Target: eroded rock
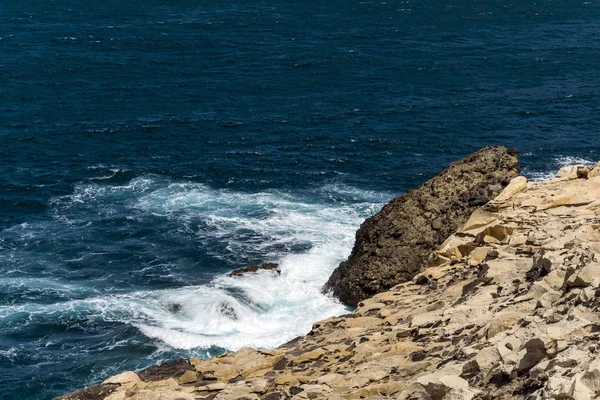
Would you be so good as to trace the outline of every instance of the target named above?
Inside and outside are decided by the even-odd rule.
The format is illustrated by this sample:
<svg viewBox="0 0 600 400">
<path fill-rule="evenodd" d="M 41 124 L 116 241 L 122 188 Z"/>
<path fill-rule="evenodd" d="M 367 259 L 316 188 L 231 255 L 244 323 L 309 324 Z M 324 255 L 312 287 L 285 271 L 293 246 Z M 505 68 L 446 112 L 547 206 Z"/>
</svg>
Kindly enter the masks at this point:
<svg viewBox="0 0 600 400">
<path fill-rule="evenodd" d="M 488 147 L 450 165 L 445 171 L 422 185 L 391 201 L 377 214 L 363 222 L 356 235 L 356 241 L 350 257 L 335 270 L 325 287 L 346 304 L 355 306 L 362 300 L 386 290 L 399 283 L 408 281 L 426 264 L 433 250 L 460 226 L 465 223 L 477 206 L 469 204 L 470 199 L 491 195 L 495 197 L 500 191 L 489 191 L 490 188 L 502 188 L 520 173 L 520 168 L 515 152 L 502 147 Z M 433 216 L 430 220 L 427 215 Z"/>
<path fill-rule="evenodd" d="M 278 274 L 282 273 L 277 263 L 264 263 L 259 265 L 257 264 L 253 264 L 248 267 L 236 269 L 229 273 L 229 276 L 242 276 L 249 273 L 255 273 L 259 271 L 273 271 Z"/>
</svg>

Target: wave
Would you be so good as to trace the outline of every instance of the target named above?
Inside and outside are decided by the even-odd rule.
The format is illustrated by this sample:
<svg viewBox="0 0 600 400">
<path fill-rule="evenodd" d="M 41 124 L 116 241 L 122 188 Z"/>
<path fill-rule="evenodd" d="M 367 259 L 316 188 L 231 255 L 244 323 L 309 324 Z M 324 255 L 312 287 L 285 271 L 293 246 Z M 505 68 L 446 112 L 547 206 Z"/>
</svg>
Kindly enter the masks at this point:
<svg viewBox="0 0 600 400">
<path fill-rule="evenodd" d="M 552 159 L 550 163 L 545 164 L 542 168 L 538 169 L 527 167 L 523 168 L 523 175 L 532 181 L 542 181 L 552 179 L 556 176 L 557 171 L 561 168 L 565 166 L 577 164 L 590 165 L 596 165 L 597 160 L 573 156 L 559 156 Z M 524 157 L 531 157 L 535 155 L 532 153 L 525 153 Z"/>
<path fill-rule="evenodd" d="M 274 190 L 248 192 L 213 188 L 203 183 L 171 180 L 161 176 L 147 175 L 125 180 L 122 174 L 117 181 L 103 180 L 107 172 L 119 174 L 125 170 L 99 165 L 88 169 L 94 174 L 87 182 L 75 185 L 72 194 L 51 199 L 49 210 L 52 219 L 21 224 L 3 231 L 0 237 L 0 267 L 6 278 L 0 286 L 0 294 L 6 301 L 0 304 L 0 324 L 19 330 L 29 325 L 58 323 L 70 326 L 86 326 L 89 322 L 127 325 L 154 342 L 159 349 L 178 349 L 195 354 L 216 347 L 231 351 L 244 346 L 271 348 L 309 331 L 313 322 L 348 311 L 343 305 L 319 291 L 333 270 L 351 251 L 356 229 L 365 218 L 376 213 L 393 194 L 364 190 L 337 183 L 297 191 Z M 530 180 L 549 178 L 562 166 L 575 163 L 594 164 L 591 159 L 559 156 L 543 169 L 523 169 Z M 281 275 L 266 271 L 231 278 L 225 273 L 234 268 L 265 261 L 280 263 Z"/>
<path fill-rule="evenodd" d="M 197 182 L 173 182 L 161 176 L 142 176 L 120 185 L 100 183 L 94 179 L 76 186 L 70 195 L 54 198 L 51 202 L 52 221 L 23 224 L 3 232 L 17 247 L 11 254 L 0 259 L 0 263 L 16 272 L 11 278 L 17 285 L 0 285 L 0 293 L 12 288 L 11 295 L 23 294 L 25 299 L 0 306 L 0 322 L 17 328 L 19 324 L 48 323 L 54 320 L 114 322 L 132 326 L 161 345 L 176 349 L 195 350 L 215 347 L 232 350 L 245 346 L 271 348 L 309 331 L 314 321 L 347 312 L 347 307 L 319 291 L 333 270 L 350 253 L 356 229 L 365 218 L 377 212 L 390 194 L 366 191 L 340 184 L 333 184 L 294 193 L 278 190 L 251 193 L 213 188 Z M 202 265 L 181 269 L 176 260 L 165 261 L 158 239 L 187 250 L 196 248 L 200 257 L 207 257 L 221 264 L 218 270 L 205 270 Z M 257 262 L 268 261 L 280 263 L 281 275 L 266 271 L 230 278 L 225 272 L 250 261 Z M 53 264 L 52 279 L 35 279 L 23 272 L 30 265 Z M 163 279 L 172 278 L 166 288 L 154 285 L 127 285 L 155 272 L 159 269 Z M 26 252 L 24 248 L 30 243 L 43 243 L 49 236 L 54 254 Z M 112 253 L 121 254 L 119 261 L 125 259 L 124 268 L 112 270 Z M 140 259 L 127 259 L 132 242 L 142 255 Z M 97 269 L 101 272 L 87 279 L 81 272 Z"/>
</svg>

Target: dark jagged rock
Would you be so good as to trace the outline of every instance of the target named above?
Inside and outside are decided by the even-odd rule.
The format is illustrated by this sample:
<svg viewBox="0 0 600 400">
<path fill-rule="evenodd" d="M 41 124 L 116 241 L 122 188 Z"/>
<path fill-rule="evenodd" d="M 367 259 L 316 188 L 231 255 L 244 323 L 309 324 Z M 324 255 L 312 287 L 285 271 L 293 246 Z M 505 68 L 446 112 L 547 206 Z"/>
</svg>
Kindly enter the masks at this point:
<svg viewBox="0 0 600 400">
<path fill-rule="evenodd" d="M 355 244 L 347 261 L 341 263 L 329 279 L 324 289 L 330 291 L 345 304 L 355 306 L 362 300 L 389 289 L 395 285 L 412 279 L 426 263 L 433 250 L 461 226 L 475 209 L 496 196 L 520 171 L 516 150 L 498 146 L 485 148 L 451 164 L 446 170 L 417 188 L 390 201 L 379 213 L 365 221 L 357 232 Z"/>
<path fill-rule="evenodd" d="M 233 270 L 228 276 L 241 276 L 248 273 L 252 273 L 256 272 L 260 270 L 270 270 L 275 271 L 278 275 L 281 272 L 278 264 L 274 263 L 264 263 L 260 265 L 253 264 L 249 267 L 237 269 Z"/>
<path fill-rule="evenodd" d="M 227 302 L 224 301 L 219 304 L 219 310 L 222 315 L 234 321 L 238 319 L 235 311 L 233 307 Z"/>
<path fill-rule="evenodd" d="M 178 359 L 178 360 L 145 369 L 138 373 L 139 378 L 144 382 L 150 382 L 162 380 L 170 378 L 178 378 L 184 374 L 187 370 L 194 370 L 192 366 L 184 359 Z"/>
<path fill-rule="evenodd" d="M 98 384 L 96 385 L 92 385 L 76 391 L 66 395 L 55 398 L 54 400 L 102 400 L 116 390 L 120 385 L 115 384 L 102 385 Z"/>
<path fill-rule="evenodd" d="M 177 313 L 177 312 L 181 311 L 182 307 L 183 306 L 179 303 L 169 303 L 168 308 L 169 311 L 173 313 Z"/>
</svg>

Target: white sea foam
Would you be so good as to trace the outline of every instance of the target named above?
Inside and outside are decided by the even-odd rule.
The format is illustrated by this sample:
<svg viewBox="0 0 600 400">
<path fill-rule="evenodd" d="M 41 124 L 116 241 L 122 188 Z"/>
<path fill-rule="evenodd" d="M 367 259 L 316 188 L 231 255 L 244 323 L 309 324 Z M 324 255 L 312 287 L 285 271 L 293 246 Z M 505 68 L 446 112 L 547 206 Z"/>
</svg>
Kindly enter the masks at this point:
<svg viewBox="0 0 600 400">
<path fill-rule="evenodd" d="M 24 312 L 46 318 L 68 314 L 76 315 L 85 319 L 122 322 L 136 327 L 145 335 L 171 348 L 199 350 L 215 346 L 231 350 L 246 346 L 261 348 L 274 347 L 310 330 L 315 321 L 347 312 L 346 308 L 336 300 L 321 293 L 321 289 L 333 270 L 349 253 L 353 244 L 355 231 L 363 220 L 376 212 L 390 196 L 337 184 L 327 185 L 304 195 L 274 190 L 256 193 L 248 193 L 213 189 L 200 183 L 182 182 L 169 182 L 159 177 L 147 176 L 137 178 L 122 186 L 89 183 L 77 185 L 73 194 L 55 199 L 52 203 L 57 217 L 67 215 L 82 226 L 90 221 L 76 221 L 79 214 L 72 212 L 71 208 L 93 209 L 95 215 L 149 215 L 168 220 L 170 225 L 202 244 L 210 240 L 220 244 L 220 253 L 212 255 L 228 262 L 237 255 L 280 263 L 281 274 L 265 271 L 240 277 L 216 276 L 209 284 L 151 291 L 136 291 L 119 295 L 101 295 L 97 292 L 89 292 L 92 297 L 53 304 L 22 304 L 3 308 L 0 317 Z M 52 283 L 48 285 L 56 294 L 78 289 Z M 38 285 L 24 280 L 23 284 Z M 78 261 L 82 257 L 66 261 Z"/>
<path fill-rule="evenodd" d="M 585 158 L 570 156 L 562 156 L 555 159 L 555 164 L 561 167 L 577 164 L 590 165 L 594 165 L 595 161 Z"/>
<path fill-rule="evenodd" d="M 353 243 L 355 230 L 365 217 L 377 211 L 382 203 L 366 202 L 350 204 L 326 204 L 311 203 L 284 193 L 274 191 L 253 194 L 212 190 L 201 184 L 172 184 L 165 188 L 153 191 L 140 198 L 135 207 L 157 214 L 179 219 L 184 225 L 193 217 L 202 217 L 209 229 L 195 232 L 201 240 L 211 236 L 227 242 L 227 249 L 232 252 L 261 252 L 271 260 L 280 263 L 281 275 L 265 272 L 238 277 L 218 276 L 211 285 L 161 292 L 154 299 L 160 306 L 145 311 L 154 315 L 147 322 L 134 324 L 147 336 L 159 339 L 173 347 L 186 348 L 218 346 L 232 350 L 248 345 L 262 348 L 275 346 L 307 332 L 316 320 L 345 312 L 346 308 L 335 300 L 321 293 L 321 288 L 333 270 L 348 254 Z M 343 187 L 336 196 L 352 195 L 373 198 L 373 193 L 362 193 L 354 188 Z M 180 303 L 183 309 L 176 313 L 165 312 L 165 304 Z M 305 245 L 306 250 L 298 253 L 285 251 L 294 245 Z M 333 186 L 321 190 L 330 194 L 336 190 Z"/>
<path fill-rule="evenodd" d="M 241 193 L 224 190 L 212 190 L 201 184 L 193 183 L 181 184 L 177 183 L 152 191 L 140 197 L 135 206 L 143 211 L 177 220 L 181 223 L 182 228 L 197 236 L 198 240 L 217 239 L 226 242 L 229 252 L 240 254 L 253 254 L 260 253 L 265 258 L 281 257 L 282 249 L 288 252 L 298 247 L 307 248 L 336 243 L 336 246 L 344 246 L 343 252 L 347 254 L 355 230 L 365 217 L 374 214 L 381 205 L 381 196 L 378 203 L 373 201 L 374 194 L 366 193 L 364 197 L 371 197 L 370 201 L 364 200 L 358 203 L 327 204 L 310 202 L 282 192 Z M 347 196 L 349 192 L 357 198 L 359 190 L 343 186 L 343 192 L 338 192 L 336 196 Z M 331 196 L 332 187 L 322 189 L 323 197 Z M 208 229 L 196 229 L 195 225 L 200 220 Z"/>
<path fill-rule="evenodd" d="M 551 165 L 548 169 L 541 171 L 537 171 L 526 168 L 525 167 L 523 173 L 530 181 L 542 181 L 546 180 L 553 179 L 560 168 L 566 166 L 578 164 L 589 165 L 595 165 L 596 161 L 589 159 L 580 157 L 568 156 L 559 156 L 554 159 Z M 532 155 L 530 152 L 525 155 Z"/>
<path fill-rule="evenodd" d="M 18 354 L 18 352 L 16 348 L 10 348 L 6 350 L 0 350 L 0 359 L 4 358 L 5 359 L 10 361 L 14 361 L 16 358 Z"/>
</svg>

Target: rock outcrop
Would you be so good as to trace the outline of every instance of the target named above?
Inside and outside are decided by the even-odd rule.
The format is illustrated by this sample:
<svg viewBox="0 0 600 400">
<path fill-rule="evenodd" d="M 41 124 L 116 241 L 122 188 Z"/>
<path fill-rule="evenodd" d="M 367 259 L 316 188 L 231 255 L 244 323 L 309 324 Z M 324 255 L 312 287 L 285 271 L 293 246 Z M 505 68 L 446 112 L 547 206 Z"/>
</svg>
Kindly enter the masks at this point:
<svg viewBox="0 0 600 400">
<path fill-rule="evenodd" d="M 355 306 L 361 301 L 411 279 L 428 261 L 433 250 L 466 221 L 472 211 L 496 196 L 521 171 L 515 151 L 500 147 L 487 147 L 463 159 L 451 164 L 447 169 L 421 186 L 389 202 L 379 213 L 365 221 L 357 232 L 354 247 L 349 258 L 336 269 L 325 286 L 325 291 L 330 291 L 345 304 Z"/>
<path fill-rule="evenodd" d="M 252 264 L 251 266 L 234 270 L 227 275 L 232 276 L 241 276 L 245 275 L 249 273 L 253 273 L 257 272 L 261 270 L 266 271 L 273 271 L 278 274 L 282 273 L 281 272 L 278 264 L 274 263 L 264 263 L 260 265 Z"/>
<path fill-rule="evenodd" d="M 591 400 L 600 396 L 600 206 L 600 175 L 587 169 L 587 179 L 582 166 L 549 181 L 532 183 L 521 177 L 514 178 L 498 197 L 475 211 L 463 225 L 440 245 L 434 254 L 435 262 L 408 281 L 360 302 L 355 312 L 315 323 L 309 333 L 273 350 L 256 350 L 249 348 L 208 360 L 183 360 L 138 373 L 126 372 L 107 379 L 102 383 L 60 398 L 64 400 L 205 400 L 246 399 L 263 400 L 286 399 L 393 399 L 446 400 L 494 399 L 560 399 Z"/>
</svg>

